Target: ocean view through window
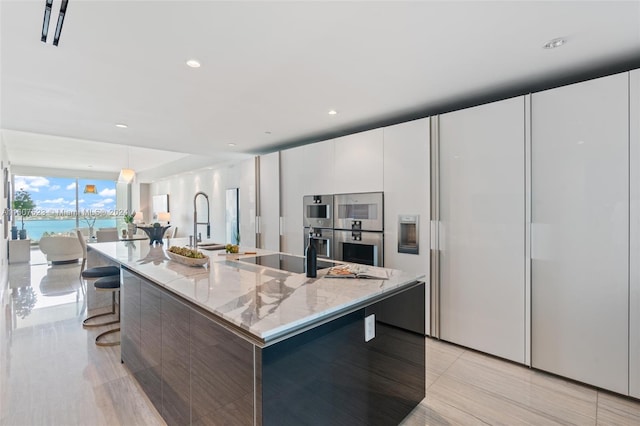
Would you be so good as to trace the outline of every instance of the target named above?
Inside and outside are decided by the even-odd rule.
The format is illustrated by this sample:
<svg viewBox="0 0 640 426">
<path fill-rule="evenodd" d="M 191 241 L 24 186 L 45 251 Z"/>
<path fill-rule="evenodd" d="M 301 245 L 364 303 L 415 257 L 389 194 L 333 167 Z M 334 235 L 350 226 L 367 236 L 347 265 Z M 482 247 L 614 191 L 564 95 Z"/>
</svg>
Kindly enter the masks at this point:
<svg viewBox="0 0 640 426">
<path fill-rule="evenodd" d="M 116 182 L 108 180 L 103 180 L 33 176 L 15 176 L 14 185 L 15 191 L 26 191 L 36 206 L 30 211 L 15 211 L 14 225 L 21 229 L 22 224 L 20 219 L 24 219 L 24 228 L 27 232 L 27 237 L 36 243 L 44 233 L 51 234 L 68 233 L 78 229 L 93 227 L 94 229 L 116 227 L 118 217 L 125 213 L 116 211 Z M 87 185 L 95 185 L 96 193 L 83 193 L 82 189 Z"/>
</svg>

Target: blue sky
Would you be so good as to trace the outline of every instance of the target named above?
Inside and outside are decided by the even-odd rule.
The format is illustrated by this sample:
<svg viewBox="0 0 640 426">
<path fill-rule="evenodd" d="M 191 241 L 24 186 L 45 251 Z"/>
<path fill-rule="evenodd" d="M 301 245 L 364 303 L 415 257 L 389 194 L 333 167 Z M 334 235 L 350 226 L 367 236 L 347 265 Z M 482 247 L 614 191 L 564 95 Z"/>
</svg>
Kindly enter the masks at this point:
<svg viewBox="0 0 640 426">
<path fill-rule="evenodd" d="M 75 210 L 75 188 L 76 182 L 75 178 L 63 178 L 28 176 L 15 176 L 15 191 L 22 190 L 28 191 L 36 204 L 36 209 L 43 211 Z M 79 179 L 79 210 L 95 210 L 101 209 L 114 211 L 116 207 L 116 183 L 112 181 Z M 95 184 L 99 194 L 82 193 L 86 184 Z"/>
</svg>

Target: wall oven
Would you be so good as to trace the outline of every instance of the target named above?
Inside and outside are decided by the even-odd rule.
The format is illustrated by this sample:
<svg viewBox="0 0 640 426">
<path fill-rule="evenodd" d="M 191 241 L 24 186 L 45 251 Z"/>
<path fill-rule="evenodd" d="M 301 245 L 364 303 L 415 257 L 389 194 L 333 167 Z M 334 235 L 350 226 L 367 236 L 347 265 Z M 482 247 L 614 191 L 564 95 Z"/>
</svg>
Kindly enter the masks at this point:
<svg viewBox="0 0 640 426">
<path fill-rule="evenodd" d="M 383 266 L 383 232 L 370 232 L 358 230 L 334 230 L 334 239 L 335 243 L 334 250 L 334 259 L 354 263 L 364 264 L 374 266 Z"/>
<path fill-rule="evenodd" d="M 317 250 L 317 254 L 318 258 L 333 259 L 334 251 L 334 233 L 333 229 L 313 228 L 312 239 Z M 304 228 L 304 247 L 308 246 L 310 228 Z"/>
<path fill-rule="evenodd" d="M 334 223 L 333 217 L 334 211 L 334 195 L 307 195 L 303 197 L 303 227 L 324 228 L 334 228 Z"/>
<path fill-rule="evenodd" d="M 339 229 L 373 231 L 383 232 L 384 228 L 384 221 L 383 217 L 384 209 L 382 192 L 372 192 L 370 193 L 348 194 L 338 194 L 334 195 L 334 228 Z"/>
</svg>

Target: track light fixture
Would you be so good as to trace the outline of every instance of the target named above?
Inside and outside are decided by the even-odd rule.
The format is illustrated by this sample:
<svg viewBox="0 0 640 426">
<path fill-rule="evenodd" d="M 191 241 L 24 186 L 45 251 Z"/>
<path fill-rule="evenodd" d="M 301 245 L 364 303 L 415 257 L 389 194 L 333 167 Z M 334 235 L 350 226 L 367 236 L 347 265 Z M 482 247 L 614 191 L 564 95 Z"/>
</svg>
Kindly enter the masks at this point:
<svg viewBox="0 0 640 426">
<path fill-rule="evenodd" d="M 68 0 L 61 0 L 61 4 L 53 40 L 53 45 L 58 46 L 59 41 L 66 12 L 68 3 Z M 42 42 L 46 43 L 49 30 L 49 24 L 51 16 L 51 11 L 53 3 L 53 0 L 46 0 L 45 7 L 41 38 Z"/>
<path fill-rule="evenodd" d="M 49 24 L 53 0 L 46 0 L 44 16 L 42 30 L 41 41 L 46 43 L 46 41 L 48 33 Z"/>
</svg>

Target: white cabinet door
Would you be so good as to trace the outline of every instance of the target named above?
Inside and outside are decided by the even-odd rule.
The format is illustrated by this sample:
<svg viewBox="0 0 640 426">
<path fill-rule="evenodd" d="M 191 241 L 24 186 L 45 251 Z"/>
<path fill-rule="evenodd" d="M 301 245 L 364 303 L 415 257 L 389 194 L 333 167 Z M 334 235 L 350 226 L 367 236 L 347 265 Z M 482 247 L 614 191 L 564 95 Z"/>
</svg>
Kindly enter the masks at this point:
<svg viewBox="0 0 640 426">
<path fill-rule="evenodd" d="M 384 128 L 384 213 L 384 236 L 385 240 L 384 255 L 385 267 L 403 270 L 407 272 L 429 274 L 429 263 L 430 187 L 429 117 Z M 398 215 L 419 215 L 419 255 L 398 253 Z"/>
<path fill-rule="evenodd" d="M 532 94 L 532 365 L 537 368 L 620 393 L 628 394 L 629 280 L 629 101 L 628 74 L 624 73 Z"/>
<path fill-rule="evenodd" d="M 384 164 L 383 168 L 384 212 L 385 221 L 384 226 L 384 266 L 423 275 L 428 283 L 430 268 L 430 118 L 425 118 L 384 128 Z M 418 234 L 419 254 L 398 253 L 398 215 L 419 215 Z M 429 335 L 430 325 L 430 292 L 427 284 L 425 293 L 426 301 L 425 330 Z"/>
<path fill-rule="evenodd" d="M 280 159 L 281 175 L 282 240 L 281 251 L 294 254 L 302 255 L 304 251 L 303 223 L 302 219 L 303 211 L 303 196 L 315 194 L 334 194 L 334 145 L 332 140 L 289 149 L 282 151 Z"/>
<path fill-rule="evenodd" d="M 280 216 L 280 171 L 279 152 L 269 154 L 260 156 L 260 174 L 259 178 L 260 186 L 260 208 L 259 231 L 261 238 L 261 248 L 276 251 L 280 251 L 280 232 L 279 228 Z"/>
<path fill-rule="evenodd" d="M 640 70 L 635 70 L 630 73 L 630 115 L 631 119 L 630 126 L 630 181 L 631 185 L 630 190 L 631 197 L 630 210 L 630 260 L 630 299 L 629 334 L 630 338 L 629 359 L 629 394 L 640 399 Z"/>
<path fill-rule="evenodd" d="M 346 193 L 375 192 L 383 190 L 383 128 L 371 130 L 334 139 L 335 149 L 334 173 L 335 177 L 335 193 Z"/>
<path fill-rule="evenodd" d="M 440 208 L 441 229 L 440 234 L 440 335 L 442 339 L 521 363 L 525 362 L 525 128 L 525 101 L 524 96 L 441 115 L 439 120 Z"/>
</svg>

